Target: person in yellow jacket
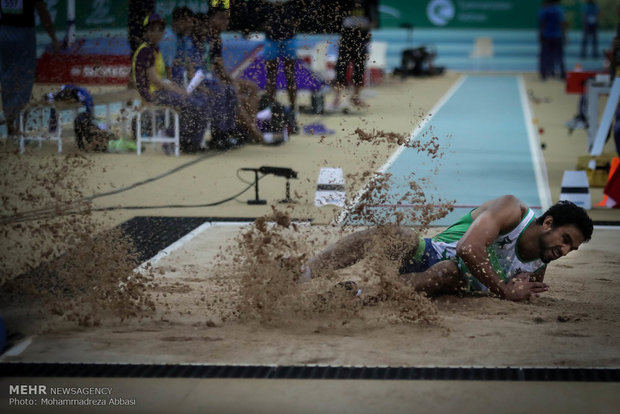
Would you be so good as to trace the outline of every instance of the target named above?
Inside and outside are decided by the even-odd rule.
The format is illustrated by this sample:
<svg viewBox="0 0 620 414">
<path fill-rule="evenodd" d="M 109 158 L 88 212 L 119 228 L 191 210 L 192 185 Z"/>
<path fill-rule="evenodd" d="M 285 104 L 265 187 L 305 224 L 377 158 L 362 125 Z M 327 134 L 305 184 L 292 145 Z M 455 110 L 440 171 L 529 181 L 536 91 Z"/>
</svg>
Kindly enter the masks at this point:
<svg viewBox="0 0 620 414">
<path fill-rule="evenodd" d="M 202 96 L 188 94 L 186 90 L 166 78 L 166 69 L 163 57 L 158 46 L 163 36 L 165 26 L 165 22 L 158 14 L 154 13 L 145 18 L 144 22 L 145 30 L 144 41 L 138 48 L 132 58 L 132 75 L 137 89 L 144 100 L 158 105 L 169 106 L 178 111 L 180 120 L 181 150 L 185 152 L 194 152 L 198 151 L 207 126 L 212 117 L 211 111 L 212 105 Z"/>
</svg>

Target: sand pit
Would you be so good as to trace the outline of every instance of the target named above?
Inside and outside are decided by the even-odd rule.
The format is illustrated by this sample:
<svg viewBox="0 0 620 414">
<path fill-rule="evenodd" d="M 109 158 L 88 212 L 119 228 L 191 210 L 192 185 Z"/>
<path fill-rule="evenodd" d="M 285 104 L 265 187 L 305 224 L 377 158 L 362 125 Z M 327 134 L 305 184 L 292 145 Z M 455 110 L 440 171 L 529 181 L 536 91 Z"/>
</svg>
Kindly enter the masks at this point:
<svg viewBox="0 0 620 414">
<path fill-rule="evenodd" d="M 341 236 L 344 230 L 334 226 L 296 224 L 296 229 L 281 216 L 279 233 L 270 233 L 274 225 L 260 222 L 250 238 L 247 226 L 215 222 L 176 251 L 152 263 L 142 278 L 132 286 L 131 295 L 119 294 L 116 303 L 133 303 L 124 310 L 118 306 L 88 306 L 105 296 L 84 294 L 89 288 L 101 293 L 101 284 L 82 283 L 84 275 L 92 271 L 76 262 L 65 269 L 64 278 L 80 288 L 47 298 L 12 295 L 4 286 L 0 296 L 0 312 L 10 328 L 33 340 L 20 355 L 4 357 L 4 361 L 248 364 L 287 364 L 425 366 L 514 366 L 617 367 L 620 363 L 619 326 L 618 230 L 597 228 L 591 242 L 549 267 L 546 278 L 551 290 L 527 303 L 514 303 L 482 295 L 438 297 L 431 300 L 394 289 L 391 297 L 373 306 L 333 287 L 339 282 L 354 280 L 369 296 L 382 289 L 377 272 L 384 263 L 366 262 L 303 286 L 295 285 L 292 274 L 304 258 Z M 295 184 L 301 191 L 295 217 L 306 217 L 306 210 L 321 215 L 312 204 L 317 166 L 347 165 L 348 196 L 355 195 L 406 135 L 384 131 L 396 118 L 408 121 L 397 131 L 410 131 L 429 109 L 399 104 L 400 113 L 394 109 L 394 98 L 375 105 L 375 119 L 364 120 L 349 118 L 340 121 L 343 133 L 322 140 L 303 136 L 277 151 L 254 147 L 215 158 L 147 187 L 123 194 L 98 207 L 117 204 L 158 204 L 178 199 L 188 203 L 224 198 L 237 183 L 220 175 L 234 176 L 234 169 L 251 165 L 280 165 L 275 161 L 283 157 L 305 174 L 306 179 Z M 37 207 L 65 201 L 112 189 L 172 168 L 181 162 L 155 154 L 139 157 L 128 155 L 95 155 L 83 161 L 69 180 L 67 199 L 60 193 L 35 199 L 38 193 L 28 190 L 22 198 L 18 192 L 5 191 L 4 212 L 20 211 L 32 198 Z M 104 284 L 105 292 L 123 292 L 120 286 L 138 263 L 115 261 L 119 257 L 131 259 L 131 248 L 113 237 L 82 254 L 100 257 L 103 265 L 117 264 Z M 76 228 L 79 234 L 95 234 L 100 228 L 101 217 L 88 216 L 76 224 L 71 214 L 54 218 L 62 230 L 56 236 L 69 240 Z M 213 209 L 182 211 L 184 215 L 254 217 L 264 214 L 239 203 Z M 409 84 L 423 89 L 429 107 L 456 77 Z M 19 260 L 20 269 L 37 264 L 28 253 L 47 253 L 46 245 L 33 251 L 14 243 L 7 257 Z M 282 181 L 265 182 L 261 188 L 261 196 L 274 201 L 282 197 Z M 44 183 L 34 190 L 54 191 L 53 181 L 30 174 L 12 184 L 28 184 L 30 179 Z M 34 154 L 28 159 L 38 164 L 38 173 L 48 171 L 48 158 Z M 419 148 L 432 158 L 439 152 L 430 136 L 427 145 Z M 23 234 L 12 233 L 31 243 L 36 241 L 36 225 Z M 10 189 L 12 165 L 6 164 L 4 189 Z M 117 211 L 111 218 L 116 224 L 134 213 Z M 158 210 L 152 214 L 174 215 L 180 210 Z M 392 84 L 392 97 L 403 87 Z M 52 219 L 44 227 L 54 234 Z M 389 264 L 383 277 L 391 277 Z M 90 180 L 85 190 L 81 179 Z M 409 189 L 415 194 L 418 188 L 412 184 Z M 562 89 L 546 83 L 545 88 Z M 128 181 L 129 171 L 137 176 Z M 306 156 L 316 152 L 316 160 Z"/>
<path fill-rule="evenodd" d="M 546 279 L 551 286 L 549 292 L 524 303 L 514 303 L 483 295 L 439 297 L 431 300 L 421 297 L 409 302 L 381 302 L 374 306 L 362 305 L 359 300 L 345 295 L 335 298 L 335 307 L 306 312 L 314 306 L 325 304 L 317 297 L 324 296 L 339 281 L 356 280 L 363 289 L 372 289 L 373 280 L 363 283 L 373 264 L 364 262 L 339 272 L 332 278 L 310 282 L 291 292 L 292 284 L 284 284 L 279 289 L 281 307 L 273 306 L 270 314 L 257 308 L 255 315 L 239 309 L 244 300 L 261 298 L 259 293 L 269 291 L 265 284 L 257 286 L 257 295 L 247 294 L 234 260 L 239 238 L 252 229 L 252 225 L 213 223 L 193 239 L 153 264 L 150 272 L 152 279 L 144 291 L 155 303 L 156 311 L 123 320 L 103 315 L 98 326 L 80 326 L 57 315 L 46 315 L 52 329 L 24 333 L 33 336 L 32 344 L 21 354 L 4 361 L 164 363 L 253 364 L 304 364 L 389 366 L 529 366 L 614 367 L 620 364 L 619 304 L 620 282 L 614 273 L 620 264 L 615 245 L 617 230 L 596 229 L 592 242 L 549 267 Z M 311 253 L 343 234 L 339 227 L 298 225 L 276 230 L 300 251 Z M 9 321 L 27 321 L 34 316 L 31 309 L 13 307 L 5 317 Z M 412 307 L 407 315 L 417 315 L 418 319 L 404 317 L 403 308 Z M 266 259 L 266 267 L 274 264 Z M 258 268 L 256 274 L 266 275 Z"/>
</svg>

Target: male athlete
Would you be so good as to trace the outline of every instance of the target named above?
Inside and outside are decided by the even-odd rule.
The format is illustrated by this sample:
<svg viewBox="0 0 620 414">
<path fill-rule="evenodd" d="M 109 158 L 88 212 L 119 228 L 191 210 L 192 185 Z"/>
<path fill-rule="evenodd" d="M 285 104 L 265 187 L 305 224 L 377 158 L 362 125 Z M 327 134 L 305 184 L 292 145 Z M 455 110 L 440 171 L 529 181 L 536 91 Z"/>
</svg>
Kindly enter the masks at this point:
<svg viewBox="0 0 620 414">
<path fill-rule="evenodd" d="M 551 207 L 539 218 L 535 218 L 534 212 L 514 196 L 506 195 L 484 203 L 469 212 L 456 223 L 433 238 L 420 238 L 415 230 L 395 225 L 390 232 L 405 248 L 397 258 L 402 264 L 400 271 L 402 279 L 416 290 L 432 294 L 466 291 L 490 291 L 501 298 L 516 301 L 526 300 L 533 294 L 541 293 L 549 289 L 543 281 L 547 263 L 566 255 L 590 239 L 593 231 L 593 223 L 584 209 L 568 201 L 561 201 Z M 347 267 L 362 259 L 365 251 L 379 235 L 377 227 L 348 235 L 307 262 L 302 269 L 301 281 L 320 275 L 322 271 Z"/>
</svg>

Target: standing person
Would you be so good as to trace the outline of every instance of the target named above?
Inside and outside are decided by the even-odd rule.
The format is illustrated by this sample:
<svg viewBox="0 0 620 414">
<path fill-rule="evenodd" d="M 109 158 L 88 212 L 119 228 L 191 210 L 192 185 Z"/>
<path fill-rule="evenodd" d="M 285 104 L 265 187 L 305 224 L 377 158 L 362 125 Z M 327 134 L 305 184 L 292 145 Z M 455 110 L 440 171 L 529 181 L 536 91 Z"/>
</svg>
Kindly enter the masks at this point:
<svg viewBox="0 0 620 414">
<path fill-rule="evenodd" d="M 335 98 L 332 105 L 328 107 L 329 111 L 343 109 L 342 94 L 346 86 L 346 75 L 349 62 L 353 61 L 353 94 L 349 102 L 356 107 L 368 107 L 366 103 L 361 100 L 360 93 L 363 85 L 366 62 L 368 55 L 368 47 L 371 37 L 370 29 L 376 27 L 377 21 L 376 9 L 373 2 L 369 0 L 346 0 L 341 2 L 343 16 L 342 21 L 341 36 L 339 44 L 337 61 L 336 65 Z"/>
<path fill-rule="evenodd" d="M 543 282 L 547 264 L 566 255 L 591 238 L 594 224 L 585 210 L 568 201 L 561 201 L 552 206 L 541 216 L 536 218 L 533 211 L 514 196 L 506 195 L 486 202 L 468 213 L 456 223 L 432 239 L 420 238 L 414 230 L 401 226 L 389 227 L 388 237 L 398 241 L 400 252 L 394 252 L 401 279 L 416 290 L 429 294 L 454 293 L 465 291 L 488 291 L 504 299 L 515 301 L 526 300 L 532 295 L 544 292 L 549 288 Z M 377 243 L 380 228 L 375 227 L 352 234 L 338 241 L 307 262 L 302 269 L 301 282 L 319 276 L 324 272 L 348 267 L 362 259 L 373 242 Z M 347 289 L 355 293 L 361 293 L 350 285 Z"/>
<path fill-rule="evenodd" d="M 566 39 L 566 29 L 567 25 L 563 9 L 559 4 L 560 0 L 545 0 L 545 4 L 538 14 L 539 31 L 540 53 L 539 67 L 541 79 L 545 80 L 549 76 L 555 76 L 555 69 L 559 69 L 560 77 L 565 80 L 564 50 L 564 46 Z"/>
<path fill-rule="evenodd" d="M 276 84 L 279 61 L 283 62 L 285 76 L 287 84 L 287 89 L 290 106 L 290 112 L 294 118 L 291 133 L 298 133 L 298 127 L 296 121 L 296 101 L 297 89 L 295 71 L 297 56 L 296 34 L 298 29 L 300 14 L 300 10 L 297 3 L 293 0 L 264 0 L 262 6 L 262 19 L 264 23 L 265 38 L 264 57 L 266 62 L 267 76 L 265 99 L 267 105 L 275 104 L 276 100 Z"/>
<path fill-rule="evenodd" d="M 588 40 L 591 39 L 592 45 L 592 57 L 597 58 L 599 54 L 598 47 L 598 30 L 600 9 L 594 0 L 588 0 L 583 6 L 582 14 L 583 18 L 582 22 L 583 26 L 583 30 L 581 50 L 581 58 L 585 60 Z"/>
<path fill-rule="evenodd" d="M 176 37 L 174 57 L 164 55 L 168 77 L 175 83 L 181 86 L 186 86 L 188 82 L 188 77 L 189 55 L 191 47 L 191 34 L 193 30 L 194 22 L 194 12 L 186 6 L 181 6 L 174 9 L 172 13 L 172 29 Z"/>
<path fill-rule="evenodd" d="M 56 37 L 51 17 L 44 1 L 40 0 L 22 0 L 18 1 L 0 1 L 0 78 L 3 110 L 9 136 L 17 135 L 18 129 L 17 122 L 21 109 L 29 102 L 36 75 L 36 63 L 35 8 L 39 16 L 42 24 L 51 39 L 53 52 L 58 53 L 61 47 Z"/>
<path fill-rule="evenodd" d="M 132 59 L 132 76 L 136 86 L 142 98 L 149 102 L 174 108 L 179 114 L 181 150 L 185 152 L 194 152 L 198 151 L 211 116 L 209 103 L 188 94 L 185 89 L 170 81 L 166 77 L 166 70 L 163 58 L 158 46 L 163 36 L 165 25 L 165 21 L 157 14 L 153 13 L 145 19 L 143 24 L 145 28 L 144 41 L 137 49 Z"/>
</svg>

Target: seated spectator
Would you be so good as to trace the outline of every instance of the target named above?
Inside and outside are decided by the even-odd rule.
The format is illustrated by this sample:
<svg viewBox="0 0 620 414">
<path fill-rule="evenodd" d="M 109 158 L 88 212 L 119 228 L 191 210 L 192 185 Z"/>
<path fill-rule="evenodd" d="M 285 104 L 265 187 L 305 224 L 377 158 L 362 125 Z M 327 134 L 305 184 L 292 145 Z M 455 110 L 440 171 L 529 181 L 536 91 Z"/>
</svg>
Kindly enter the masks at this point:
<svg viewBox="0 0 620 414">
<path fill-rule="evenodd" d="M 258 103 L 257 86 L 248 80 L 234 81 L 224 68 L 222 57 L 222 47 L 221 32 L 228 27 L 229 15 L 227 9 L 212 6 L 207 14 L 197 14 L 192 39 L 193 50 L 190 57 L 191 63 L 190 73 L 191 77 L 190 89 L 193 81 L 200 84 L 197 90 L 206 99 L 212 100 L 214 110 L 211 128 L 212 136 L 212 145 L 217 148 L 226 148 L 240 143 L 235 140 L 239 135 L 243 135 L 251 142 L 259 143 L 263 142 L 263 135 L 257 127 L 256 122 Z"/>
<path fill-rule="evenodd" d="M 181 150 L 185 152 L 194 152 L 198 150 L 211 117 L 210 106 L 197 97 L 191 96 L 182 87 L 169 81 L 166 77 L 166 70 L 163 58 L 158 46 L 163 36 L 165 21 L 158 15 L 153 13 L 144 20 L 145 31 L 144 41 L 138 48 L 132 58 L 132 75 L 137 88 L 142 98 L 147 102 L 172 107 L 179 113 Z"/>
</svg>

